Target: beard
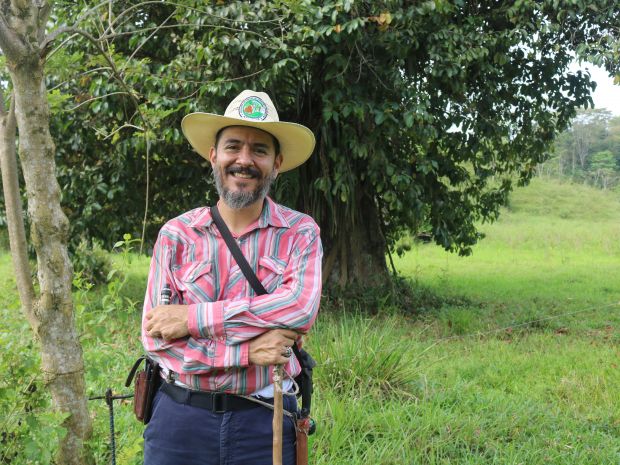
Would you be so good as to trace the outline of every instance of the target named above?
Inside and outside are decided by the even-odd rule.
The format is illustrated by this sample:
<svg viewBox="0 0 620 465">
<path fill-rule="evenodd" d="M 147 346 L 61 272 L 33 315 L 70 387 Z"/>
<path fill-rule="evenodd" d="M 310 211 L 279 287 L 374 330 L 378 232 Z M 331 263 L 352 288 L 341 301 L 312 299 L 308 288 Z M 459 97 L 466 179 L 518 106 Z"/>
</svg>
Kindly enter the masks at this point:
<svg viewBox="0 0 620 465">
<path fill-rule="evenodd" d="M 260 200 L 261 202 L 266 197 L 270 189 L 271 185 L 277 176 L 276 169 L 272 170 L 270 174 L 266 176 L 260 181 L 255 189 L 251 191 L 232 191 L 224 186 L 224 168 L 214 166 L 213 173 L 217 191 L 221 199 L 225 202 L 227 206 L 233 209 L 241 209 L 249 206 Z M 242 168 L 233 166 L 225 169 L 227 174 L 231 174 L 236 172 L 250 174 L 256 177 L 260 176 L 260 172 L 253 168 Z"/>
</svg>

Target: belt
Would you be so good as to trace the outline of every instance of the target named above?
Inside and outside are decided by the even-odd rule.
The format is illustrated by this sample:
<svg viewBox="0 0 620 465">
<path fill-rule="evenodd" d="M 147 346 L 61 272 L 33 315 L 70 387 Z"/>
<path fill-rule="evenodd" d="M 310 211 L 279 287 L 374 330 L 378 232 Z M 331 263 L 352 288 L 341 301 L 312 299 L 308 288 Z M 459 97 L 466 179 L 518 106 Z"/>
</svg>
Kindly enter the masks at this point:
<svg viewBox="0 0 620 465">
<path fill-rule="evenodd" d="M 262 406 L 258 403 L 236 395 L 219 392 L 199 391 L 184 388 L 171 383 L 162 382 L 161 390 L 173 400 L 178 403 L 206 409 L 214 413 L 222 413 L 232 411 L 245 410 Z M 261 399 L 261 401 L 269 404 L 273 404 L 273 399 Z"/>
</svg>

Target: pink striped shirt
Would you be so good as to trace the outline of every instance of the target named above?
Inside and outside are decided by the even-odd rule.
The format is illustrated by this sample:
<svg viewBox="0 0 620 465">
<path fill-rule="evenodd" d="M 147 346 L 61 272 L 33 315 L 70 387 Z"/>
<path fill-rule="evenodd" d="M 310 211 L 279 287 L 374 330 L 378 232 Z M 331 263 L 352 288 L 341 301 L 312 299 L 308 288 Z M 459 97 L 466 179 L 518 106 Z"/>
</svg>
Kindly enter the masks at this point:
<svg viewBox="0 0 620 465">
<path fill-rule="evenodd" d="M 311 217 L 280 205 L 267 197 L 261 215 L 245 232 L 235 237 L 244 255 L 269 294 L 257 296 L 241 272 L 213 221 L 208 207 L 194 209 L 166 223 L 160 231 L 153 253 L 143 311 L 142 342 L 147 352 L 166 369 L 177 372 L 179 381 L 195 389 L 242 394 L 249 394 L 272 383 L 270 367 L 251 365 L 248 360 L 250 340 L 270 329 L 287 328 L 307 333 L 316 318 L 321 294 L 321 266 L 322 250 L 318 227 Z M 162 288 L 167 284 L 172 290 L 171 303 L 188 305 L 189 336 L 169 342 L 147 336 L 144 329 L 145 315 L 159 303 Z M 295 377 L 301 369 L 294 355 L 285 366 L 285 372 Z"/>
</svg>

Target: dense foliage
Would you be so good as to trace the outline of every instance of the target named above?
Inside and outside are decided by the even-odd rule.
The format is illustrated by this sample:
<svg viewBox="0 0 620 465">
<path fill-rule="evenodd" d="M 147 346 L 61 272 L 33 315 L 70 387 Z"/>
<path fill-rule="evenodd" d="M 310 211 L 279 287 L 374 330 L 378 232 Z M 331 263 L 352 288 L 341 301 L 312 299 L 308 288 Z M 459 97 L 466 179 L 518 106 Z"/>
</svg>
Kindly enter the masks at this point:
<svg viewBox="0 0 620 465">
<path fill-rule="evenodd" d="M 125 232 L 140 233 L 144 214 L 147 176 L 150 184 L 146 240 L 151 243 L 164 220 L 190 208 L 215 200 L 207 162 L 191 152 L 180 131 L 180 118 L 191 110 L 222 112 L 229 101 L 244 87 L 265 90 L 273 96 L 282 118 L 310 126 L 317 136 L 317 152 L 305 166 L 280 178 L 274 197 L 317 218 L 326 251 L 325 271 L 343 283 L 385 272 L 384 252 L 404 230 L 426 229 L 442 247 L 466 254 L 479 238 L 476 223 L 495 218 L 514 182 L 527 182 L 558 132 L 566 128 L 578 107 L 590 104 L 590 76 L 567 70 L 575 53 L 595 58 L 611 72 L 618 70 L 617 39 L 610 33 L 620 20 L 611 1 L 556 1 L 476 2 L 452 1 L 310 1 L 206 2 L 185 0 L 178 2 L 115 2 L 90 10 L 84 1 L 59 4 L 54 22 L 76 24 L 95 38 L 112 60 L 107 62 L 92 41 L 76 35 L 50 57 L 49 78 L 59 170 L 66 208 L 74 229 L 73 240 L 95 236 L 110 245 Z"/>
</svg>

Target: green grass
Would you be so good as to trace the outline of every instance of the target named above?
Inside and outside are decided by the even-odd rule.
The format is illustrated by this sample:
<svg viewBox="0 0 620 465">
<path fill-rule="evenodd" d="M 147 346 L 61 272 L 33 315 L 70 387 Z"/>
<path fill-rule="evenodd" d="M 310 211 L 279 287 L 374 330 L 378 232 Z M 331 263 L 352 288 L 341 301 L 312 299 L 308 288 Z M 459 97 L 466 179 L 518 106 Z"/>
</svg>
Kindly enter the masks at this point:
<svg viewBox="0 0 620 465">
<path fill-rule="evenodd" d="M 546 183 L 536 180 L 531 186 L 517 191 L 513 196 L 510 209 L 504 212 L 497 223 L 482 227 L 486 237 L 475 247 L 471 256 L 461 257 L 448 253 L 433 245 L 419 245 L 402 257 L 395 257 L 396 266 L 403 273 L 441 294 L 465 296 L 480 303 L 481 307 L 466 312 L 475 315 L 476 321 L 469 322 L 466 330 L 482 330 L 523 320 L 559 314 L 576 314 L 544 323 L 553 327 L 567 325 L 576 330 L 600 329 L 610 325 L 617 326 L 620 320 L 619 308 L 607 306 L 620 301 L 620 200 L 611 194 L 570 184 Z M 458 320 L 460 309 L 446 310 Z M 578 211 L 583 211 L 584 219 L 578 217 Z"/>
<path fill-rule="evenodd" d="M 620 202 L 613 195 L 576 185 L 536 182 L 512 195 L 511 204 L 496 224 L 482 226 L 487 236 L 468 258 L 451 255 L 432 245 L 419 245 L 395 262 L 399 270 L 419 286 L 419 295 L 433 302 L 401 315 L 388 308 L 375 317 L 357 313 L 345 303 L 321 314 L 306 344 L 317 361 L 313 413 L 319 426 L 311 439 L 311 462 L 318 465 L 396 464 L 558 464 L 610 465 L 620 463 L 620 381 L 618 370 L 620 346 Z M 129 264 L 127 285 L 120 291 L 113 286 L 77 294 L 78 323 L 85 352 L 88 395 L 102 395 L 109 386 L 116 392 L 127 392 L 122 384 L 131 362 L 142 351 L 138 340 L 140 304 L 148 260 L 140 258 Z M 26 327 L 19 313 L 7 255 L 0 255 L 1 343 L 10 347 L 1 364 L 13 366 L 14 378 L 36 376 L 36 345 L 23 335 Z M 130 404 L 116 403 L 118 465 L 141 464 L 141 426 L 132 417 Z M 109 463 L 107 409 L 103 401 L 90 402 L 95 424 L 92 446 L 99 464 Z M 8 391 L 17 380 L 6 377 L 0 383 L 0 416 Z M 35 406 L 44 414 L 49 407 L 39 398 Z M 21 394 L 21 402 L 26 404 L 31 394 Z M 25 368 L 14 368 L 26 360 Z"/>
</svg>

